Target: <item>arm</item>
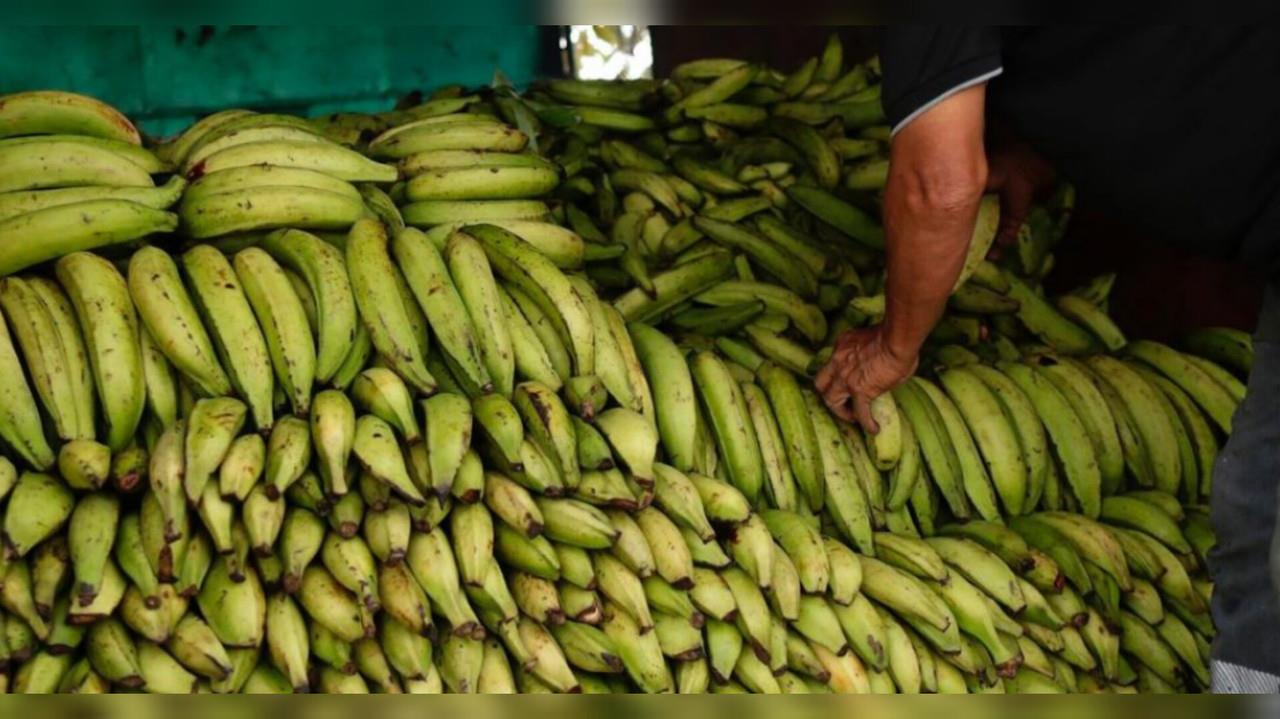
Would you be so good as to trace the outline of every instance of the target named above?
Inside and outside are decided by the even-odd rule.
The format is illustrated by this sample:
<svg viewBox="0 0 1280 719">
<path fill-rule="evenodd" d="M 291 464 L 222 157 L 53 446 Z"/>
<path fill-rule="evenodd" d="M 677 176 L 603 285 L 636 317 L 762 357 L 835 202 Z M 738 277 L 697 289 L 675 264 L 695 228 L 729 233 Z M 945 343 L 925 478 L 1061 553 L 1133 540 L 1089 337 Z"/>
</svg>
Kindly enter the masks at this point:
<svg viewBox="0 0 1280 719">
<path fill-rule="evenodd" d="M 914 373 L 922 344 L 941 316 L 964 261 L 981 197 L 987 182 L 987 162 L 983 142 L 985 85 L 977 85 L 952 95 L 922 113 L 896 134 L 891 147 L 890 170 L 885 192 L 884 212 L 887 246 L 886 312 L 882 325 L 841 335 L 829 364 L 818 374 L 817 385 L 831 410 L 846 420 L 856 419 L 871 432 L 876 429 L 870 414 L 870 402 Z"/>
</svg>

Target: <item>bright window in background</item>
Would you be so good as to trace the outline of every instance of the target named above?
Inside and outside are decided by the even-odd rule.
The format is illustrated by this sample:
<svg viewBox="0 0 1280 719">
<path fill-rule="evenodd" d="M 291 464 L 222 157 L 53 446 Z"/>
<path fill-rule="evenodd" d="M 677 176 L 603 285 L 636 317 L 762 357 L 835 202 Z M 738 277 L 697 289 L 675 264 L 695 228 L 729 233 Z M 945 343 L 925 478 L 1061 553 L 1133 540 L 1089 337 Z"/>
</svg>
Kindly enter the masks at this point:
<svg viewBox="0 0 1280 719">
<path fill-rule="evenodd" d="M 605 25 L 578 25 L 569 27 L 569 41 L 574 76 L 580 79 L 628 79 L 651 78 L 653 69 L 653 52 L 648 26 L 634 25 L 609 26 Z"/>
</svg>

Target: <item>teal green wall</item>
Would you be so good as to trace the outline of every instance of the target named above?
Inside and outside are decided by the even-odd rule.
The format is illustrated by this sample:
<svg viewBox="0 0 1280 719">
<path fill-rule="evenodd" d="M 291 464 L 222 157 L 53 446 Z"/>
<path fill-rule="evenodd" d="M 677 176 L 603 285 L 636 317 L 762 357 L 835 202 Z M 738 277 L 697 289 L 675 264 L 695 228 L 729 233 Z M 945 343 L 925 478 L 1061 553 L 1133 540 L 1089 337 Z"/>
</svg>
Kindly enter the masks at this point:
<svg viewBox="0 0 1280 719">
<path fill-rule="evenodd" d="M 315 114 L 337 110 L 379 110 L 389 108 L 397 97 L 411 90 L 428 90 L 445 84 L 488 85 L 499 68 L 519 87 L 533 78 L 538 66 L 540 28 L 530 25 L 449 27 L 445 26 L 354 26 L 346 27 L 319 26 L 291 27 L 215 26 L 203 35 L 200 26 L 44 27 L 0 27 L 0 94 L 26 89 L 53 88 L 88 93 L 117 106 L 150 133 L 163 136 L 180 130 L 196 117 L 217 109 L 244 107 Z"/>
</svg>

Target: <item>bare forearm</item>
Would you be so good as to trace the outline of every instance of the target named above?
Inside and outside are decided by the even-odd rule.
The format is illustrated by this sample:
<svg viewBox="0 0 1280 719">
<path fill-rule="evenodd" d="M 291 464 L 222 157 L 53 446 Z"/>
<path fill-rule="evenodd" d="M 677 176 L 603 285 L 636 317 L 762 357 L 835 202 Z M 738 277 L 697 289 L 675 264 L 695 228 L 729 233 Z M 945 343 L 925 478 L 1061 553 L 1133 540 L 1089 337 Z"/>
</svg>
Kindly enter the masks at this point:
<svg viewBox="0 0 1280 719">
<path fill-rule="evenodd" d="M 918 353 L 926 338 L 943 314 L 948 297 L 961 271 L 977 213 L 979 195 L 973 201 L 952 207 L 906 209 L 906 201 L 886 195 L 887 260 L 885 334 L 889 350 L 900 357 L 912 357 Z"/>
<path fill-rule="evenodd" d="M 883 329 L 888 350 L 901 357 L 914 357 L 943 312 L 948 297 L 960 273 L 987 178 L 987 164 L 983 141 L 983 106 L 985 89 L 980 85 L 960 92 L 931 109 L 905 128 L 894 139 L 884 207 L 887 247 L 886 312 Z"/>
</svg>

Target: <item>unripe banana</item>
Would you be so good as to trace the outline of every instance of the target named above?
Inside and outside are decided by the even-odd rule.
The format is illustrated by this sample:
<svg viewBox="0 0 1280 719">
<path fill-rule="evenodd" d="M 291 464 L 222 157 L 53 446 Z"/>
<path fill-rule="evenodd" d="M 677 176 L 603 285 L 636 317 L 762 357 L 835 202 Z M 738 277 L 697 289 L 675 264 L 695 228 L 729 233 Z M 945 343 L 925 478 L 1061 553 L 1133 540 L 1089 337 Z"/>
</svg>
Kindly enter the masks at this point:
<svg viewBox="0 0 1280 719">
<path fill-rule="evenodd" d="M 344 587 L 322 566 L 312 565 L 304 571 L 297 595 L 298 600 L 312 620 L 324 625 L 327 629 L 347 642 L 356 642 L 366 636 L 366 629 L 361 620 L 362 613 L 357 598 Z"/>
<path fill-rule="evenodd" d="M 78 627 L 91 623 L 114 613 L 121 603 L 128 586 L 127 580 L 108 557 L 103 564 L 102 578 L 92 599 L 68 603 L 68 611 L 64 617 L 64 622 L 74 627 Z M 55 632 L 60 629 L 55 615 L 52 628 Z M 79 632 L 73 628 L 70 632 L 78 643 Z M 52 642 L 52 634 L 48 641 Z"/>
<path fill-rule="evenodd" d="M 256 647 L 261 643 L 263 637 L 266 600 L 258 574 L 249 567 L 245 567 L 243 579 L 238 581 L 232 577 L 232 566 L 226 557 L 214 561 L 203 581 L 197 599 L 202 615 L 224 646 L 237 648 Z"/>
<path fill-rule="evenodd" d="M 0 118 L 0 137 L 64 133 L 102 138 L 141 146 L 140 133 L 125 116 L 107 104 L 88 96 L 62 91 L 28 91 L 4 96 Z"/>
<path fill-rule="evenodd" d="M 881 561 L 861 556 L 861 566 L 864 577 L 861 587 L 865 594 L 903 618 L 909 620 L 917 619 L 939 632 L 948 632 L 955 627 L 955 618 L 942 600 L 936 596 L 918 579 Z"/>
<path fill-rule="evenodd" d="M 403 680 L 424 680 L 434 669 L 432 662 L 432 645 L 428 640 L 412 632 L 404 625 L 390 617 L 384 617 L 379 626 L 379 642 L 390 664 Z"/>
<path fill-rule="evenodd" d="M 499 456 L 492 458 L 498 469 L 507 473 L 526 487 L 541 495 L 549 497 L 562 497 L 565 493 L 563 479 L 552 462 L 531 440 L 526 438 L 519 447 L 519 464 L 512 465 Z"/>
<path fill-rule="evenodd" d="M 61 187 L 102 186 L 153 187 L 150 173 L 164 170 L 161 163 L 148 151 L 129 143 L 100 138 L 82 137 L 71 134 L 55 134 L 36 137 L 7 138 L 0 141 L 0 157 L 5 159 L 6 171 L 0 183 L 0 191 L 7 192 Z"/>
<path fill-rule="evenodd" d="M 558 585 L 558 600 L 566 617 L 571 620 L 594 626 L 600 624 L 603 620 L 603 609 L 600 599 L 594 591 L 580 588 L 574 585 L 563 582 Z"/>
<path fill-rule="evenodd" d="M 231 671 L 231 663 L 226 651 L 210 628 L 203 620 L 192 614 L 188 614 L 178 622 L 172 635 L 166 643 L 166 648 L 179 663 L 198 675 L 214 679 L 224 679 Z"/>
<path fill-rule="evenodd" d="M 412 177 L 406 184 L 406 199 L 414 200 L 516 199 L 544 195 L 554 189 L 559 181 L 558 171 L 552 167 L 481 166 L 470 167 L 435 168 Z"/>
<path fill-rule="evenodd" d="M 292 416 L 286 416 L 277 421 L 274 425 L 267 443 L 263 488 L 268 498 L 275 500 L 284 494 L 303 474 L 306 468 L 310 464 L 312 452 L 310 428 L 305 420 Z"/>
<path fill-rule="evenodd" d="M 510 625 L 519 613 L 519 608 L 503 573 L 502 568 L 496 560 L 491 560 L 485 573 L 482 586 L 466 587 L 467 596 L 476 604 L 480 616 L 488 629 L 493 632 L 495 621 L 504 625 Z M 498 633 L 503 633 L 499 628 Z"/>
<path fill-rule="evenodd" d="M 101 488 L 109 478 L 111 466 L 111 451 L 109 447 L 89 439 L 77 439 L 63 444 L 58 453 L 58 472 L 72 489 L 85 490 L 95 490 Z"/>
<path fill-rule="evenodd" d="M 485 119 L 471 120 L 469 115 L 447 115 L 442 117 L 427 118 L 395 127 L 381 134 L 370 142 L 369 151 L 377 157 L 390 158 L 406 158 L 418 153 L 439 150 L 482 150 L 494 152 L 518 152 L 526 146 L 527 138 L 523 133 L 500 123 Z"/>
<path fill-rule="evenodd" d="M 577 416 L 589 422 L 594 420 L 596 414 L 608 404 L 608 392 L 598 376 L 592 375 L 571 377 L 565 384 L 565 398 L 568 405 Z"/>
<path fill-rule="evenodd" d="M 198 400 L 187 421 L 184 455 L 184 486 L 188 500 L 193 503 L 198 501 L 214 471 L 220 466 L 230 447 L 243 425 L 247 409 L 245 404 L 234 398 L 225 397 Z"/>
<path fill-rule="evenodd" d="M 617 608 L 629 614 L 641 633 L 646 633 L 653 627 L 653 621 L 640 578 L 618 559 L 602 553 L 598 553 L 593 557 L 599 591 Z"/>
<path fill-rule="evenodd" d="M 486 506 L 506 524 L 530 538 L 540 535 L 543 531 L 544 523 L 541 511 L 533 498 L 526 489 L 502 475 L 495 473 L 485 473 L 484 499 Z"/>
<path fill-rule="evenodd" d="M 874 555 L 874 543 L 871 532 L 868 502 L 862 483 L 852 475 L 855 470 L 849 448 L 832 419 L 813 392 L 803 389 L 802 395 L 812 414 L 814 430 L 819 444 L 821 461 L 824 469 L 827 494 L 825 504 L 828 511 L 835 520 L 845 538 L 854 543 L 863 554 Z"/>
<path fill-rule="evenodd" d="M 288 396 L 295 415 L 305 418 L 309 411 L 312 385 L 315 377 L 316 348 L 302 303 L 280 266 L 265 250 L 250 247 L 237 253 L 233 259 L 236 274 L 261 328 L 276 377 Z"/>
<path fill-rule="evenodd" d="M 450 531 L 454 555 L 458 563 L 459 572 L 464 583 L 471 586 L 482 586 L 489 568 L 493 560 L 494 540 L 493 519 L 488 508 L 481 504 L 461 505 L 454 509 L 450 517 Z"/>
<path fill-rule="evenodd" d="M 266 444 L 259 434 L 248 434 L 235 439 L 227 450 L 219 467 L 219 491 L 224 498 L 243 500 L 262 474 L 266 461 Z"/>
<path fill-rule="evenodd" d="M 23 473 L 18 479 L 9 497 L 4 513 L 3 536 L 8 552 L 17 557 L 23 557 L 34 547 L 57 532 L 71 515 L 75 501 L 69 489 L 58 479 L 50 475 L 34 473 Z"/>
<path fill-rule="evenodd" d="M 479 356 L 497 393 L 510 397 L 514 382 L 515 362 L 510 335 L 506 323 L 501 296 L 483 246 L 478 240 L 465 232 L 459 231 L 451 236 L 443 254 L 455 287 L 471 321 Z"/>
<path fill-rule="evenodd" d="M 534 499 L 543 517 L 545 534 L 549 539 L 589 549 L 605 549 L 610 547 L 618 537 L 618 531 L 603 512 L 585 503 L 571 499 L 543 499 Z"/>
<path fill-rule="evenodd" d="M 696 473 L 689 473 L 688 478 L 696 489 L 709 521 L 730 524 L 745 522 L 751 514 L 750 504 L 738 490 L 728 483 Z"/>
<path fill-rule="evenodd" d="M 270 234 L 263 242 L 263 248 L 282 264 L 300 274 L 316 300 L 317 314 L 317 350 L 315 366 L 315 378 L 324 383 L 334 377 L 355 337 L 357 321 L 355 301 L 347 274 L 342 252 L 308 233 L 295 230 L 282 230 Z"/>
<path fill-rule="evenodd" d="M 496 394 L 488 394 L 475 399 L 472 404 L 473 415 L 484 436 L 508 464 L 519 471 L 520 467 L 520 448 L 524 441 L 524 430 L 518 414 L 513 405 L 503 396 Z"/>
<path fill-rule="evenodd" d="M 655 474 L 655 503 L 666 515 L 704 540 L 710 540 L 715 537 L 697 487 L 688 477 L 673 467 L 657 462 L 654 466 Z"/>
<path fill-rule="evenodd" d="M 32 581 L 31 593 L 37 615 L 46 619 L 51 615 L 52 607 L 72 574 L 72 570 L 67 541 L 64 536 L 58 536 L 37 546 L 27 561 Z"/>
<path fill-rule="evenodd" d="M 118 491 L 126 493 L 134 493 L 145 480 L 149 458 L 146 448 L 141 443 L 142 437 L 134 437 L 123 450 L 113 456 L 110 463 L 110 478 L 114 488 Z"/>
<path fill-rule="evenodd" d="M 307 625 L 299 609 L 289 596 L 275 593 L 267 602 L 266 621 L 266 637 L 269 654 L 273 663 L 286 677 L 296 692 L 308 691 L 307 658 L 309 651 L 309 638 Z"/>
<path fill-rule="evenodd" d="M 345 230 L 364 215 L 365 207 L 358 194 L 349 184 L 336 191 L 307 186 L 267 186 L 231 189 L 221 192 L 212 192 L 196 182 L 177 209 L 182 219 L 182 232 L 194 239 L 224 238 L 230 235 L 282 228 L 302 228 L 314 230 Z"/>
<path fill-rule="evenodd" d="M 29 564 L 25 560 L 10 564 L 4 577 L 4 582 L 0 589 L 0 605 L 12 615 L 11 622 L 15 619 L 29 628 L 30 633 L 40 640 L 45 641 L 49 638 L 50 626 L 40 612 L 33 594 L 33 583 Z"/>
<path fill-rule="evenodd" d="M 207 245 L 197 245 L 183 255 L 183 266 L 195 305 L 210 328 L 213 342 L 222 361 L 228 369 L 231 383 L 252 408 L 255 426 L 261 431 L 269 430 L 273 419 L 271 398 L 273 383 L 267 344 L 237 275 L 231 264 L 222 253 Z"/>
<path fill-rule="evenodd" d="M 893 566 L 923 579 L 927 579 L 940 583 L 946 583 L 949 579 L 949 571 L 942 558 L 936 550 L 924 541 L 914 537 L 899 535 L 889 532 L 877 532 L 875 536 L 876 542 L 877 558 Z M 985 555 L 979 555 L 983 558 L 990 559 Z"/>
<path fill-rule="evenodd" d="M 613 510 L 605 512 L 617 534 L 617 538 L 609 551 L 641 580 L 652 576 L 656 570 L 656 561 L 652 550 L 643 532 L 631 515 L 621 511 Z"/>
<path fill-rule="evenodd" d="M 318 622 L 312 621 L 307 623 L 307 642 L 309 646 L 309 651 L 319 660 L 330 667 L 344 674 L 353 675 L 358 671 L 353 658 L 351 645 L 327 629 L 324 625 Z M 273 602 L 278 598 L 273 597 Z"/>
<path fill-rule="evenodd" d="M 643 485 L 651 486 L 654 480 L 653 465 L 656 455 L 658 440 L 657 432 L 653 424 L 639 413 L 625 408 L 615 407 L 596 415 L 595 424 L 613 449 L 614 455 L 634 479 Z"/>
<path fill-rule="evenodd" d="M 262 164 L 312 170 L 351 182 L 394 182 L 398 173 L 394 167 L 372 161 L 353 151 L 332 143 L 321 141 L 278 139 L 244 143 L 227 147 L 204 158 L 196 169 L 201 173 L 211 173 L 232 168 Z"/>
<path fill-rule="evenodd" d="M 425 431 L 430 470 L 431 483 L 439 496 L 455 488 L 455 480 L 466 474 L 473 475 L 469 467 L 464 471 L 465 460 L 471 443 L 472 431 L 472 405 L 462 396 L 449 393 L 440 393 L 421 402 L 426 426 Z"/>
<path fill-rule="evenodd" d="M 95 410 L 95 393 L 86 351 L 74 310 L 67 296 L 55 281 L 43 278 L 29 278 L 26 284 L 38 303 L 43 306 L 56 332 L 56 344 L 60 344 L 67 376 L 65 380 L 72 396 L 77 419 L 76 435 L 80 438 L 93 439 Z M 19 332 L 19 343 L 22 338 Z"/>
<path fill-rule="evenodd" d="M 354 200 L 360 200 L 360 192 L 348 182 L 316 171 L 282 167 L 278 165 L 251 165 L 246 168 L 234 168 L 205 174 L 191 183 L 183 194 L 183 200 L 189 201 L 224 193 L 275 187 L 290 187 L 314 189 Z"/>
<path fill-rule="evenodd" d="M 431 395 L 437 384 L 424 364 L 426 349 L 420 344 L 414 329 L 414 324 L 421 324 L 421 310 L 415 305 L 407 304 L 401 291 L 405 281 L 391 258 L 386 230 L 378 221 L 367 218 L 352 226 L 346 247 L 346 260 L 352 288 L 361 319 L 377 351 L 402 378 L 420 392 Z"/>
<path fill-rule="evenodd" d="M 358 374 L 350 387 L 352 395 L 361 408 L 377 416 L 395 427 L 406 441 L 412 443 L 420 440 L 419 426 L 414 413 L 411 394 L 402 379 L 394 372 L 384 367 L 371 367 Z"/>
<path fill-rule="evenodd" d="M 391 488 L 411 504 L 421 506 L 427 502 L 410 478 L 402 453 L 389 424 L 373 415 L 363 415 L 357 420 L 352 452 L 370 475 Z"/>
<path fill-rule="evenodd" d="M 397 233 L 392 243 L 392 248 L 421 307 L 440 340 L 446 361 L 468 392 L 479 394 L 487 391 L 491 384 L 489 371 L 481 359 L 486 340 L 478 336 L 473 329 L 473 322 L 466 321 L 468 308 L 438 249 L 416 229 Z M 480 335 L 487 334 L 488 325 L 478 325 L 486 328 Z"/>
<path fill-rule="evenodd" d="M 378 592 L 378 581 L 375 561 L 369 548 L 360 537 L 343 538 L 331 533 L 325 539 L 321 548 L 321 558 L 324 565 L 338 582 L 357 595 L 361 603 L 361 616 L 366 636 L 370 636 L 373 630 L 372 615 L 377 612 L 381 604 Z"/>
<path fill-rule="evenodd" d="M 711 674 L 720 683 L 727 682 L 743 651 L 744 639 L 737 627 L 730 623 L 712 620 L 706 626 L 706 650 Z"/>
<path fill-rule="evenodd" d="M 142 641 L 138 646 L 140 672 L 148 692 L 166 694 L 192 694 L 197 691 L 198 676 L 189 671 L 172 656 L 157 644 L 149 641 Z"/>
<path fill-rule="evenodd" d="M 728 585 L 720 575 L 706 568 L 696 567 L 694 571 L 695 584 L 690 590 L 689 596 L 694 605 L 704 614 L 719 621 L 731 621 L 736 617 L 737 606 L 734 596 Z"/>
<path fill-rule="evenodd" d="M 513 404 L 520 415 L 527 435 L 538 445 L 542 452 L 555 462 L 566 484 L 571 488 L 576 487 L 579 480 L 578 443 L 574 423 L 566 408 L 552 388 L 534 380 L 518 384 L 512 397 Z"/>
<path fill-rule="evenodd" d="M 23 367 L 14 348 L 9 332 L 6 328 L 0 327 L 0 377 L 4 378 L 0 388 L 0 397 L 6 410 L 0 417 L 0 435 L 27 463 L 40 470 L 49 468 L 54 463 L 54 455 L 45 438 L 35 398 L 24 377 Z"/>
<path fill-rule="evenodd" d="M 85 496 L 77 502 L 68 526 L 68 549 L 73 566 L 76 585 L 75 590 L 80 606 L 88 606 L 98 594 L 103 584 L 106 566 L 109 562 L 117 530 L 120 510 L 119 499 L 111 493 L 99 492 Z"/>
<path fill-rule="evenodd" d="M 383 608 L 387 615 L 421 636 L 428 636 L 433 630 L 430 601 L 422 588 L 413 577 L 405 563 L 395 565 L 382 564 L 379 568 L 379 594 L 383 601 Z"/>
<path fill-rule="evenodd" d="M 9 277 L 0 282 L 0 304 L 16 338 L 41 401 L 52 420 L 56 432 L 64 441 L 80 438 L 93 439 L 91 422 L 86 434 L 79 420 L 81 410 L 81 398 L 77 388 L 80 378 L 53 311 L 36 290 L 36 279 Z"/>
<path fill-rule="evenodd" d="M 376 639 L 371 636 L 357 642 L 353 647 L 353 657 L 359 672 L 379 693 L 390 694 L 399 694 L 404 693 L 398 678 L 393 671 L 384 651 Z"/>
<path fill-rule="evenodd" d="M 618 470 L 611 469 L 604 471 L 586 471 L 582 473 L 578 485 L 571 493 L 573 497 L 597 506 L 618 508 L 627 511 L 636 511 L 647 496 L 643 488 Z"/>
<path fill-rule="evenodd" d="M 762 517 L 771 534 L 780 543 L 795 565 L 805 592 L 821 594 L 827 591 L 831 570 L 828 557 L 819 534 L 798 515 L 780 510 L 771 510 L 761 513 Z"/>
<path fill-rule="evenodd" d="M 215 355 L 211 342 L 186 291 L 179 278 L 176 264 L 165 252 L 149 246 L 135 253 L 129 263 L 129 289 L 143 322 L 155 344 L 168 359 L 207 396 L 221 396 L 231 393 L 231 386 Z"/>
<path fill-rule="evenodd" d="M 161 603 L 153 609 L 148 607 L 135 586 L 124 591 L 124 599 L 120 601 L 119 616 L 130 629 L 150 641 L 159 642 L 168 641 L 174 627 L 187 611 L 189 601 L 173 590 L 173 585 L 160 585 L 159 599 Z"/>
<path fill-rule="evenodd" d="M 98 695 L 111 692 L 111 684 L 94 671 L 87 659 L 82 659 L 72 665 L 63 676 L 58 686 L 58 693 L 83 693 L 83 695 Z"/>
<path fill-rule="evenodd" d="M 510 589 L 517 606 L 523 614 L 548 627 L 563 625 L 566 620 L 566 613 L 560 602 L 560 598 L 554 582 L 522 572 L 513 572 L 510 578 Z"/>
<path fill-rule="evenodd" d="M 202 138 L 190 148 L 181 166 L 183 174 L 198 174 L 203 170 L 205 158 L 227 148 L 254 142 L 265 142 L 283 140 L 307 143 L 329 144 L 329 141 L 309 128 L 274 122 L 271 116 L 256 115 L 232 122 L 221 128 L 216 128 Z"/>
<path fill-rule="evenodd" d="M 145 554 L 153 571 L 161 582 L 172 582 L 175 578 L 177 569 L 181 559 L 184 539 L 166 540 L 165 535 L 166 522 L 159 498 L 154 491 L 147 491 L 143 495 L 139 513 L 139 530 Z M 187 518 L 185 512 L 179 519 L 181 523 L 179 529 L 185 528 Z"/>
<path fill-rule="evenodd" d="M 811 678 L 824 684 L 829 681 L 831 677 L 830 673 L 823 665 L 806 639 L 793 630 L 787 630 L 785 646 L 787 666 L 790 670 Z"/>
<path fill-rule="evenodd" d="M 330 694 L 351 694 L 360 695 L 372 693 L 362 674 L 357 673 L 345 674 L 329 667 L 321 667 L 318 674 L 318 688 L 321 693 Z M 253 687 L 253 692 L 265 694 L 289 694 L 293 692 L 287 679 L 273 668 L 260 664 L 251 677 L 247 687 Z"/>
<path fill-rule="evenodd" d="M 249 546 L 257 556 L 268 556 L 281 530 L 283 523 L 285 511 L 284 503 L 270 498 L 262 485 L 257 485 L 250 493 L 242 505 L 242 521 L 248 536 Z"/>
<path fill-rule="evenodd" d="M 310 420 L 312 439 L 319 466 L 319 472 L 330 495 L 341 496 L 348 491 L 347 472 L 348 462 L 354 440 L 356 421 L 354 408 L 345 394 L 336 390 L 326 390 L 316 394 L 312 401 L 312 408 Z"/>
<path fill-rule="evenodd" d="M 308 471 L 303 473 L 299 480 L 291 486 L 286 497 L 291 504 L 307 509 L 326 519 L 330 527 L 342 537 L 349 538 L 356 535 L 364 518 L 367 504 L 370 511 L 378 512 L 387 510 L 392 500 L 389 487 L 379 481 L 366 471 L 359 474 L 359 491 L 346 494 L 331 502 L 325 497 L 323 488 L 314 473 Z"/>
<path fill-rule="evenodd" d="M 86 636 L 86 654 L 95 671 L 114 684 L 128 689 L 142 689 L 145 685 L 145 681 L 142 677 L 137 648 L 132 637 L 122 623 L 117 619 L 109 617 L 90 626 Z"/>
<path fill-rule="evenodd" d="M 454 633 L 460 636 L 469 636 L 483 631 L 463 591 L 455 562 L 447 539 L 442 531 L 438 529 L 431 532 L 417 534 L 411 541 L 406 563 L 417 580 L 430 597 L 433 604 L 449 622 Z"/>
<path fill-rule="evenodd" d="M 649 508 L 640 511 L 636 516 L 636 520 L 654 554 L 656 568 L 658 575 L 677 588 L 687 589 L 692 586 L 694 569 L 692 557 L 676 525 L 664 514 L 655 509 Z"/>
<path fill-rule="evenodd" d="M 772 617 L 764 596 L 752 578 L 739 568 L 729 568 L 721 572 L 721 577 L 729 587 L 737 607 L 735 623 L 752 650 L 763 660 L 770 656 L 769 651 L 772 641 Z"/>
<path fill-rule="evenodd" d="M 646 693 L 668 693 L 674 691 L 674 681 L 665 663 L 656 633 L 643 630 L 628 613 L 615 606 L 606 606 L 606 620 L 603 626 L 606 635 L 613 640 L 629 676 Z"/>
<path fill-rule="evenodd" d="M 583 671 L 611 674 L 623 672 L 624 668 L 613 640 L 601 630 L 589 625 L 576 622 L 570 622 L 552 627 L 551 632 L 563 650 L 567 661 L 574 667 Z"/>
</svg>

